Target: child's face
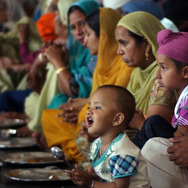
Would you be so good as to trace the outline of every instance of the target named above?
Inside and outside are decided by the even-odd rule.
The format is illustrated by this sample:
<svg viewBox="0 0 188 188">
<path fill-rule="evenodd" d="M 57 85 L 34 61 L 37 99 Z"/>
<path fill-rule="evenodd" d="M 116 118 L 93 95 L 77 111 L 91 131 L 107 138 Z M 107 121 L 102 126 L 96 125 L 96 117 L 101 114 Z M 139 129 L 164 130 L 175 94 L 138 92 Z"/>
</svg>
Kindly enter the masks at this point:
<svg viewBox="0 0 188 188">
<path fill-rule="evenodd" d="M 90 99 L 89 106 L 86 117 L 86 124 L 88 128 L 88 133 L 92 136 L 103 136 L 108 134 L 108 132 L 110 132 L 113 127 L 113 125 L 112 124 L 116 113 L 117 113 L 115 101 L 116 101 L 117 95 L 115 92 L 109 89 L 103 89 L 103 88 L 96 91 L 91 95 Z"/>
<path fill-rule="evenodd" d="M 178 71 L 176 67 L 174 62 L 169 58 L 163 55 L 159 54 L 157 54 L 157 58 L 156 56 L 157 62 L 159 67 L 157 72 L 156 75 L 157 78 L 159 83 L 162 87 L 166 87 L 171 90 L 177 89 L 181 89 L 181 86 L 183 79 L 181 72 L 182 71 Z"/>
</svg>

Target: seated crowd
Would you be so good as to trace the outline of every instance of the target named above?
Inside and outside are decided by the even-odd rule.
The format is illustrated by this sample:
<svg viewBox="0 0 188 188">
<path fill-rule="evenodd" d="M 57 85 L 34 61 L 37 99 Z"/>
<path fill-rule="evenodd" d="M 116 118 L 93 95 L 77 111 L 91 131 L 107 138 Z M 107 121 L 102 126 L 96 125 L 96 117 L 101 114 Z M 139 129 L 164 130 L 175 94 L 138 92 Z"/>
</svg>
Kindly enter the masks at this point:
<svg viewBox="0 0 188 188">
<path fill-rule="evenodd" d="M 21 118 L 27 122 L 26 126 L 17 129 L 17 137 L 33 137 L 40 148 L 47 151 L 54 146 L 59 146 L 63 151 L 67 160 L 75 163 L 75 168 L 67 174 L 75 184 L 90 188 L 105 187 L 146 187 L 161 188 L 166 187 L 171 188 L 188 186 L 188 67 L 188 1 L 162 0 L 58 0 L 33 1 L 30 3 L 14 1 L 22 9 L 19 19 L 8 18 L 5 13 L 10 9 L 4 0 L 0 0 L 0 60 L 0 119 L 13 118 Z"/>
</svg>

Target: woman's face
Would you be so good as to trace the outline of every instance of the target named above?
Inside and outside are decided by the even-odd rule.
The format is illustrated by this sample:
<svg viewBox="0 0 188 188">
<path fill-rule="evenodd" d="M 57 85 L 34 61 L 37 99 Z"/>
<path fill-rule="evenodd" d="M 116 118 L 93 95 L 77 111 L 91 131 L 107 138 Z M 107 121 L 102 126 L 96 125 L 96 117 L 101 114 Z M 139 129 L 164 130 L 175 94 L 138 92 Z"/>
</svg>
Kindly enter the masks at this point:
<svg viewBox="0 0 188 188">
<path fill-rule="evenodd" d="M 147 43 L 143 42 L 140 44 L 136 43 L 136 40 L 132 37 L 129 34 L 127 29 L 122 26 L 117 26 L 115 33 L 116 40 L 118 43 L 118 49 L 117 54 L 122 56 L 123 61 L 130 67 L 139 67 L 143 68 L 147 67 L 145 63 L 146 62 L 145 51 L 146 44 Z"/>
<path fill-rule="evenodd" d="M 99 39 L 96 35 L 94 30 L 91 29 L 87 23 L 85 25 L 85 32 L 84 45 L 86 45 L 90 51 L 91 54 L 93 55 L 97 55 L 98 51 L 99 43 Z"/>
<path fill-rule="evenodd" d="M 84 38 L 85 34 L 84 33 L 84 28 L 86 17 L 86 15 L 82 12 L 78 10 L 76 10 L 69 15 L 69 20 L 72 33 L 72 34 L 76 40 L 80 42 L 82 44 L 84 44 Z"/>
</svg>

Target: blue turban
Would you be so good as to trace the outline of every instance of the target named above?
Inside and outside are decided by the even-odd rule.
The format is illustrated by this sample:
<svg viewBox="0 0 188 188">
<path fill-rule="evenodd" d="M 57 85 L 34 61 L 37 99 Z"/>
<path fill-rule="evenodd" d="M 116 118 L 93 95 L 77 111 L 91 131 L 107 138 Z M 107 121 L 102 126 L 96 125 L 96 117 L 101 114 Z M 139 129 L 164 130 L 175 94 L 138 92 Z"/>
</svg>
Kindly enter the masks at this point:
<svg viewBox="0 0 188 188">
<path fill-rule="evenodd" d="M 134 0 L 136 1 L 131 1 L 126 3 L 122 6 L 122 10 L 124 14 L 125 14 L 137 11 L 144 11 L 149 13 L 153 15 L 159 19 L 160 21 L 164 16 L 163 10 L 154 2 L 149 0 Z"/>
</svg>

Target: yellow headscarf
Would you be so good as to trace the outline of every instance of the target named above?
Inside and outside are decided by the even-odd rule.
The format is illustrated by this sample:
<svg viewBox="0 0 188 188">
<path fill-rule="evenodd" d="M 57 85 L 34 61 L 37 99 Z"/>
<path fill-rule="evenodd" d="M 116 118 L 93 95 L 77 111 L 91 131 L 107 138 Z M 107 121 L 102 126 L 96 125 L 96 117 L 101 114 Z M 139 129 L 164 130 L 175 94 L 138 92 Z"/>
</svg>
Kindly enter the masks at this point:
<svg viewBox="0 0 188 188">
<path fill-rule="evenodd" d="M 117 55 L 118 44 L 115 39 L 115 32 L 116 26 L 121 17 L 121 15 L 116 11 L 109 8 L 100 8 L 100 37 L 98 53 L 97 62 L 93 77 L 93 81 L 92 92 L 96 90 L 99 86 L 106 84 L 110 84 L 119 85 L 125 87 L 127 86 L 132 68 L 127 67 L 127 66 L 123 61 L 121 57 L 122 56 Z"/>
<path fill-rule="evenodd" d="M 121 15 L 116 11 L 112 9 L 108 8 L 100 8 L 100 37 L 98 53 L 97 63 L 93 76 L 93 81 L 92 90 L 91 94 L 93 92 L 100 86 L 108 84 L 117 85 L 121 86 L 126 88 L 130 78 L 131 73 L 133 69 L 134 68 L 129 68 L 123 61 L 121 56 L 117 55 L 118 44 L 116 40 L 115 39 L 115 31 L 117 24 L 121 17 Z M 87 106 L 85 106 L 79 114 L 79 120 L 78 125 L 81 121 L 85 120 L 85 116 L 87 108 Z"/>
<path fill-rule="evenodd" d="M 122 26 L 134 33 L 142 37 L 144 37 L 148 40 L 152 47 L 152 51 L 154 56 L 156 56 L 156 52 L 158 48 L 157 39 L 157 34 L 160 30 L 164 29 L 164 27 L 159 20 L 154 16 L 149 13 L 141 11 L 137 11 L 137 12 L 130 13 L 126 15 L 118 22 L 117 26 L 121 25 Z"/>
<path fill-rule="evenodd" d="M 158 48 L 157 39 L 157 34 L 160 30 L 164 29 L 163 25 L 160 22 L 156 17 L 146 12 L 140 11 L 136 12 L 134 12 L 126 15 L 119 21 L 118 25 L 122 26 L 134 33 L 142 37 L 144 37 L 148 40 L 152 47 L 152 52 L 154 56 L 156 56 L 156 52 Z M 130 92 L 134 95 L 136 101 L 137 107 L 138 108 L 143 111 L 144 114 L 146 114 L 148 108 L 148 104 L 150 99 L 150 94 L 157 69 L 157 64 L 158 63 L 154 62 L 152 64 L 145 69 L 138 68 L 134 69 L 133 73 L 132 73 L 130 81 L 127 88 L 128 88 Z"/>
</svg>

